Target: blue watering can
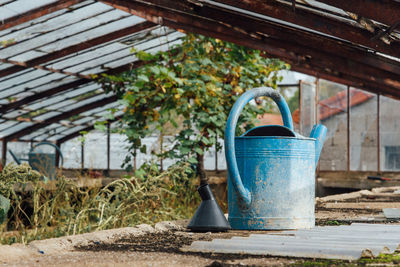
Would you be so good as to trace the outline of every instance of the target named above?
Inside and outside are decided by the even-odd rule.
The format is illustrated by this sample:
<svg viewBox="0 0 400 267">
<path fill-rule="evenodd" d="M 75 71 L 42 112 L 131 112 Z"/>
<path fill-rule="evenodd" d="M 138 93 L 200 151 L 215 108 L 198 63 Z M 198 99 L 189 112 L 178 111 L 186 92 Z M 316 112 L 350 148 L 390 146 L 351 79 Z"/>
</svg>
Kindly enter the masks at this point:
<svg viewBox="0 0 400 267">
<path fill-rule="evenodd" d="M 315 199 L 315 170 L 327 131 L 326 127 L 322 125 L 314 125 L 309 139 L 294 132 L 292 119 L 288 105 L 282 96 L 276 91 L 270 88 L 262 87 L 245 92 L 237 101 L 230 112 L 225 131 L 225 153 L 228 170 L 228 219 L 232 229 L 255 230 L 302 229 L 315 227 L 314 203 Z M 250 100 L 262 96 L 269 96 L 277 104 L 282 115 L 284 126 L 274 125 L 262 126 L 251 129 L 239 137 L 235 137 L 235 131 L 240 112 Z"/>
<path fill-rule="evenodd" d="M 27 161 L 32 168 L 32 169 L 37 171 L 44 175 L 45 179 L 49 178 L 51 180 L 55 180 L 57 175 L 56 170 L 56 154 L 50 153 L 43 153 L 34 151 L 38 146 L 46 145 L 54 147 L 59 153 L 61 160 L 61 168 L 63 164 L 63 155 L 59 147 L 51 142 L 43 141 L 33 146 L 30 150 L 28 154 L 28 159 L 21 158 L 17 158 L 17 157 L 10 149 L 9 151 L 11 155 L 17 164 L 21 164 L 21 161 Z"/>
</svg>

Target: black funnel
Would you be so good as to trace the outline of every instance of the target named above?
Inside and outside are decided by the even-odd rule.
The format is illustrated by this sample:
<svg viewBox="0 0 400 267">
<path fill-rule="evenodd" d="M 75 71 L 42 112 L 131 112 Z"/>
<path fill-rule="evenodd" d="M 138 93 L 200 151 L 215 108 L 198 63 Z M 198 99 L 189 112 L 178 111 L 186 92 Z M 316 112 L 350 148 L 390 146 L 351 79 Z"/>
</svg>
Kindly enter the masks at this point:
<svg viewBox="0 0 400 267">
<path fill-rule="evenodd" d="M 187 227 L 189 230 L 197 232 L 212 232 L 227 231 L 231 228 L 215 198 L 208 184 L 204 184 L 197 189 L 201 197 L 202 201 L 199 207 L 196 211 L 190 222 Z"/>
</svg>

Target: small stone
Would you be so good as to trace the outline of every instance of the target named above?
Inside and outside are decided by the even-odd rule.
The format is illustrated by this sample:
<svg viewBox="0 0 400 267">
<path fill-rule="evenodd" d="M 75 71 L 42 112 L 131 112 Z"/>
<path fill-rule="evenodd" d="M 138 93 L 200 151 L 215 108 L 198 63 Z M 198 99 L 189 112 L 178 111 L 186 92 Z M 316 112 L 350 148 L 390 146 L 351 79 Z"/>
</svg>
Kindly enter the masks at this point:
<svg viewBox="0 0 400 267">
<path fill-rule="evenodd" d="M 166 232 L 170 230 L 163 224 L 161 223 L 156 223 L 154 227 L 157 232 Z"/>
<path fill-rule="evenodd" d="M 147 224 L 142 224 L 138 225 L 135 227 L 142 231 L 148 233 L 154 233 L 156 231 L 151 225 Z"/>
<path fill-rule="evenodd" d="M 163 221 L 161 222 L 160 222 L 155 225 L 155 229 L 161 231 L 168 231 L 181 230 L 185 229 L 183 227 L 176 224 L 170 221 Z"/>
</svg>

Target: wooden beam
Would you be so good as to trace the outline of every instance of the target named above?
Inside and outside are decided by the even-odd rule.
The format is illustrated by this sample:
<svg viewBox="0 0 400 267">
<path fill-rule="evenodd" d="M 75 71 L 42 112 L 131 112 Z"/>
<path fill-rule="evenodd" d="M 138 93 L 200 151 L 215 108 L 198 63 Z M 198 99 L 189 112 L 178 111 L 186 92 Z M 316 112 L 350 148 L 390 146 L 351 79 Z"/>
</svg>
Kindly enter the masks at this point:
<svg viewBox="0 0 400 267">
<path fill-rule="evenodd" d="M 72 139 L 81 135 L 81 132 L 89 132 L 95 129 L 94 126 L 95 125 L 91 125 L 87 127 L 78 131 L 71 133 L 57 140 L 57 143 L 61 144 L 71 139 Z M 108 124 L 108 125 L 120 119 L 120 117 L 116 117 L 116 118 L 109 120 L 107 120 Z"/>
<path fill-rule="evenodd" d="M 7 149 L 7 143 L 8 143 L 4 138 L 2 141 L 2 167 L 4 168 L 6 165 Z"/>
<path fill-rule="evenodd" d="M 318 1 L 356 14 L 360 16 L 365 17 L 390 26 L 396 23 L 400 20 L 400 2 L 391 0 L 354 0 L 350 1 L 346 0 L 320 0 Z"/>
<path fill-rule="evenodd" d="M 371 92 L 371 93 L 385 95 L 385 96 L 400 100 L 400 92 L 391 90 L 376 84 L 365 83 L 365 82 L 352 76 L 341 73 L 337 74 L 333 74 L 323 69 L 318 68 L 314 66 L 308 66 L 301 65 L 303 66 L 292 65 L 291 70 L 292 70 L 309 75 L 325 79 L 334 82 L 350 86 L 355 88 L 360 89 Z"/>
<path fill-rule="evenodd" d="M 55 52 L 47 54 L 43 56 L 35 58 L 26 62 L 16 62 L 2 59 L 3 62 L 16 65 L 2 70 L 0 70 L 0 78 L 23 70 L 30 67 L 37 68 L 43 68 L 48 69 L 44 67 L 38 65 L 57 59 L 64 57 L 69 55 L 95 46 L 104 43 L 126 36 L 135 33 L 154 27 L 156 24 L 147 21 L 122 29 L 118 30 L 114 32 L 97 37 L 75 45 L 70 46 Z"/>
<path fill-rule="evenodd" d="M 297 6 L 295 10 L 290 6 L 281 2 L 275 1 L 246 0 L 242 1 L 234 0 L 217 0 L 218 2 L 235 7 L 261 14 L 295 24 L 304 27 L 361 45 L 382 53 L 397 57 L 400 57 L 400 43 L 394 43 L 388 45 L 374 37 L 374 35 L 368 31 L 362 28 L 355 23 L 351 24 L 340 20 L 321 15 L 320 14 Z"/>
<path fill-rule="evenodd" d="M 39 93 L 29 96 L 8 104 L 0 106 L 0 113 L 4 113 L 10 110 L 16 109 L 22 106 L 30 103 L 37 100 L 45 98 L 71 89 L 94 81 L 91 79 L 78 79 L 80 80 L 73 81 L 69 83 L 61 85 Z M 144 63 L 141 61 L 137 61 L 132 63 L 126 64 L 116 68 L 104 72 L 104 74 L 116 74 L 142 66 Z"/>
<path fill-rule="evenodd" d="M 33 20 L 40 17 L 57 11 L 62 9 L 67 8 L 84 0 L 59 0 L 61 1 L 56 1 L 52 3 L 30 10 L 28 12 L 11 17 L 0 22 L 0 31 L 4 30 L 17 25 Z"/>
<path fill-rule="evenodd" d="M 110 162 L 111 146 L 111 126 L 109 121 L 107 124 L 107 173 L 109 176 L 110 168 Z"/>
<path fill-rule="evenodd" d="M 55 161 L 56 161 L 55 164 L 58 168 L 59 165 L 60 159 L 60 154 L 58 150 L 56 148 Z M 60 144 L 57 140 L 56 142 L 56 147 L 57 145 L 60 149 L 61 151 L 61 142 Z"/>
<path fill-rule="evenodd" d="M 33 95 L 28 96 L 20 100 L 4 105 L 3 104 L 0 108 L 0 113 L 3 114 L 9 110 L 18 108 L 24 105 L 43 98 L 48 97 L 53 95 L 79 86 L 87 83 L 91 82 L 91 80 L 85 79 L 81 79 L 69 83 L 63 84 L 42 92 L 37 93 Z"/>
<path fill-rule="evenodd" d="M 89 132 L 93 130 L 94 130 L 94 125 L 92 125 L 80 130 L 67 135 L 57 140 L 57 143 L 61 144 L 69 140 L 82 135 L 81 132 Z"/>
<path fill-rule="evenodd" d="M 117 101 L 118 97 L 114 95 L 100 100 L 77 108 L 69 111 L 50 118 L 41 122 L 25 128 L 7 136 L 3 138 L 3 140 L 10 141 L 14 141 L 23 136 L 37 130 L 47 126 L 53 123 L 59 122 L 61 120 L 66 119 L 73 116 L 92 109 L 106 105 L 113 102 Z"/>
<path fill-rule="evenodd" d="M 192 14 L 189 8 L 182 10 L 173 10 L 172 7 L 181 6 L 181 1 L 178 5 L 168 1 L 173 6 L 165 7 L 161 7 L 160 2 L 164 3 L 167 1 L 157 0 L 157 4 L 140 1 L 111 0 L 106 2 L 111 5 L 131 13 L 170 27 L 219 38 L 242 45 L 265 51 L 290 63 L 296 62 L 302 62 L 309 65 L 316 64 L 318 68 L 327 68 L 334 72 L 339 72 L 353 76 L 358 80 L 363 80 L 365 84 L 369 83 L 373 84 L 377 84 L 382 88 L 388 87 L 397 93 L 400 87 L 397 76 L 379 69 L 359 63 L 337 55 L 333 55 L 328 51 L 320 50 L 314 47 L 310 48 L 293 41 L 294 37 L 290 36 L 285 39 L 261 35 L 256 32 L 248 32 L 234 24 L 245 24 L 239 19 L 229 14 L 225 14 L 224 18 L 230 18 L 240 22 L 227 23 L 214 21 L 197 14 Z M 198 13 L 205 5 L 202 3 L 200 7 L 191 8 Z M 281 38 L 286 36 L 279 34 L 280 28 L 276 28 L 274 33 Z M 309 64 L 310 58 L 313 63 Z M 291 54 L 295 54 L 293 58 Z"/>
<path fill-rule="evenodd" d="M 344 58 L 370 66 L 374 68 L 381 69 L 388 72 L 393 72 L 392 80 L 397 81 L 400 74 L 400 66 L 399 62 L 380 56 L 370 52 L 365 49 L 356 48 L 352 44 L 348 43 L 321 35 L 294 28 L 289 26 L 268 21 L 249 16 L 233 11 L 214 6 L 209 3 L 202 3 L 201 7 L 193 8 L 193 11 L 186 11 L 190 6 L 190 2 L 187 7 L 175 11 L 180 12 L 190 13 L 194 16 L 199 16 L 205 18 L 212 19 L 218 22 L 230 25 L 233 27 L 239 27 L 249 33 L 262 33 L 285 42 L 291 42 L 303 46 L 315 49 L 319 51 Z M 160 2 L 171 7 L 171 0 L 146 0 L 151 3 Z M 180 7 L 183 3 L 180 3 L 176 8 Z M 379 74 L 373 71 L 374 75 Z"/>
<path fill-rule="evenodd" d="M 325 67 L 323 63 L 316 64 L 315 59 L 304 54 L 291 52 L 286 49 L 278 48 L 274 47 L 274 41 L 261 40 L 241 33 L 236 33 L 233 35 L 229 35 L 229 31 L 227 30 L 222 33 L 216 32 L 212 30 L 189 26 L 163 19 L 163 23 L 168 26 L 190 32 L 197 33 L 221 39 L 241 45 L 267 52 L 264 54 L 269 57 L 277 57 L 291 64 L 293 69 L 311 75 L 318 76 L 318 73 L 322 73 L 326 79 L 350 85 L 359 88 L 364 88 L 374 93 L 383 92 L 385 95 L 400 96 L 400 90 L 390 88 L 374 82 L 364 80 L 358 77 L 351 76 L 352 71 L 345 69 L 346 71 L 343 73 L 330 68 Z M 335 62 L 335 58 L 327 58 L 329 64 L 330 61 Z M 347 84 L 343 82 L 347 80 Z M 293 49 L 290 46 L 289 49 Z"/>
<path fill-rule="evenodd" d="M 196 15 L 211 18 L 217 21 L 219 20 L 223 23 L 228 23 L 233 26 L 239 27 L 250 33 L 256 33 L 258 32 L 266 34 L 270 37 L 286 42 L 296 43 L 298 45 L 311 48 L 321 52 L 343 58 L 356 62 L 372 67 L 372 73 L 376 76 L 383 76 L 388 75 L 392 81 L 396 82 L 400 73 L 400 66 L 399 62 L 382 57 L 363 49 L 355 48 L 353 45 L 324 36 L 296 29 L 289 26 L 273 23 L 226 10 L 221 10 L 211 6 L 206 2 L 202 7 L 196 9 Z M 383 72 L 379 73 L 374 69 L 380 69 L 395 74 L 393 75 Z"/>
</svg>

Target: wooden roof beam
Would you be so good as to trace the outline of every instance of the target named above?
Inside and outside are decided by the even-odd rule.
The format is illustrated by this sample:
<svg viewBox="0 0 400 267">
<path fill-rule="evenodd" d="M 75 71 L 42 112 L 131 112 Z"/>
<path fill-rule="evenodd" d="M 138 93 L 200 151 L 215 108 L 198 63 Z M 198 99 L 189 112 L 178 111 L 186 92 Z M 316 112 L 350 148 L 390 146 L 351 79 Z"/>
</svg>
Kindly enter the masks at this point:
<svg viewBox="0 0 400 267">
<path fill-rule="evenodd" d="M 211 18 L 222 23 L 228 23 L 234 27 L 238 27 L 250 33 L 264 33 L 272 38 L 276 38 L 288 42 L 296 43 L 302 46 L 305 46 L 323 51 L 327 53 L 341 57 L 347 58 L 353 61 L 357 62 L 390 72 L 396 74 L 391 76 L 393 80 L 397 80 L 400 73 L 400 63 L 396 61 L 380 56 L 374 54 L 362 49 L 356 48 L 344 42 L 320 35 L 293 28 L 288 26 L 278 24 L 250 17 L 236 12 L 232 12 L 228 10 L 221 10 L 204 2 L 203 6 L 195 9 L 195 15 Z M 169 0 L 164 0 L 164 2 L 169 2 Z"/>
<path fill-rule="evenodd" d="M 30 133 L 47 126 L 53 123 L 59 122 L 61 120 L 67 119 L 73 116 L 89 110 L 103 106 L 118 100 L 117 96 L 113 95 L 113 96 L 105 98 L 100 100 L 77 108 L 50 118 L 40 123 L 37 123 L 31 126 L 25 128 L 7 136 L 3 138 L 6 142 L 11 141 L 15 141 L 19 138 Z"/>
<path fill-rule="evenodd" d="M 339 68 L 341 73 L 349 73 L 357 79 L 363 80 L 365 84 L 376 84 L 383 88 L 392 88 L 396 93 L 400 88 L 396 78 L 395 80 L 379 77 L 379 69 L 367 66 L 365 70 L 363 65 L 339 56 L 333 56 L 328 52 L 318 50 L 291 43 L 287 40 L 279 40 L 265 36 L 261 36 L 256 33 L 248 33 L 236 27 L 210 20 L 194 14 L 190 14 L 190 9 L 186 9 L 184 12 L 171 10 L 171 7 L 167 8 L 163 8 L 162 6 L 141 1 L 112 0 L 107 2 L 113 6 L 131 13 L 162 24 L 173 28 L 206 35 L 222 39 L 257 49 L 265 51 L 276 57 L 278 57 L 291 63 L 299 61 L 305 61 L 301 64 L 309 64 L 304 60 L 309 60 L 311 54 L 314 64 L 318 63 L 330 64 L 327 66 L 318 66 L 322 68 L 327 67 L 333 70 Z M 289 58 L 292 52 L 297 54 L 294 58 Z M 193 9 L 199 11 L 203 6 Z M 325 58 L 324 61 L 319 60 L 319 57 Z M 385 72 L 381 72 L 382 75 L 388 75 Z M 232 17 L 229 13 L 225 17 Z M 161 0 L 156 3 L 166 2 Z M 178 5 L 172 4 L 172 8 Z M 367 70 L 367 74 L 363 73 Z"/>
<path fill-rule="evenodd" d="M 76 137 L 80 136 L 82 131 L 88 132 L 93 130 L 95 129 L 94 125 L 91 125 L 85 128 L 67 135 L 61 138 L 56 141 L 59 144 L 61 144 L 67 141 Z M 119 117 L 116 118 L 111 120 L 107 120 L 108 123 L 112 123 L 120 119 Z"/>
<path fill-rule="evenodd" d="M 390 26 L 396 24 L 400 19 L 400 2 L 392 0 L 350 0 L 352 1 L 344 0 L 317 0 L 320 2 L 351 12 L 363 17 L 365 17 Z"/>
<path fill-rule="evenodd" d="M 73 81 L 69 83 L 58 86 L 42 92 L 31 95 L 11 103 L 4 105 L 0 106 L 0 113 L 4 113 L 10 110 L 16 109 L 22 106 L 30 103 L 34 101 L 42 99 L 71 89 L 94 81 L 91 79 L 78 79 L 80 80 Z M 139 67 L 143 65 L 143 61 L 137 61 L 132 63 L 126 64 L 116 68 L 104 72 L 104 74 L 116 74 Z"/>
<path fill-rule="evenodd" d="M 0 31 L 4 30 L 17 25 L 33 20 L 40 17 L 57 11 L 66 8 L 83 1 L 84 0 L 60 0 L 28 11 L 28 12 L 11 17 L 0 22 Z"/>
<path fill-rule="evenodd" d="M 389 96 L 393 98 L 400 99 L 400 92 L 389 89 L 376 84 L 366 83 L 364 81 L 350 75 L 341 73 L 333 73 L 324 69 L 319 68 L 315 66 L 309 65 L 292 65 L 291 69 L 295 71 L 317 77 L 332 81 L 338 83 L 351 86 L 352 87 L 368 91 L 372 93 L 384 95 Z"/>
<path fill-rule="evenodd" d="M 243 9 L 270 17 L 288 22 L 317 31 L 323 33 L 354 43 L 359 44 L 382 53 L 397 57 L 400 57 L 400 43 L 395 43 L 388 45 L 373 36 L 374 35 L 368 31 L 358 26 L 325 16 L 321 15 L 318 13 L 301 8 L 296 8 L 295 10 L 290 6 L 277 1 L 243 0 L 245 1 L 229 0 L 217 0 L 217 2 Z"/>
<path fill-rule="evenodd" d="M 392 60 L 352 47 L 345 43 L 325 37 L 295 29 L 282 25 L 257 19 L 214 7 L 209 6 L 209 3 L 202 3 L 201 6 L 193 7 L 191 3 L 186 2 L 186 6 L 182 7 L 185 3 L 166 0 L 155 0 L 139 1 L 113 0 L 109 1 L 114 7 L 121 8 L 121 4 L 125 6 L 125 11 L 133 13 L 151 20 L 160 22 L 166 25 L 167 20 L 183 23 L 196 26 L 201 27 L 200 23 L 205 23 L 205 27 L 209 29 L 210 19 L 214 19 L 214 27 L 222 28 L 226 24 L 229 31 L 245 31 L 250 34 L 264 33 L 272 38 L 276 38 L 284 41 L 295 42 L 303 46 L 308 46 L 330 54 L 334 54 L 340 57 L 344 57 L 357 62 L 371 66 L 375 69 L 381 69 L 388 72 L 393 72 L 395 75 L 383 72 L 382 75 L 389 75 L 391 80 L 397 80 L 400 73 L 400 66 L 399 62 Z M 174 10 L 171 8 L 180 8 Z"/>
<path fill-rule="evenodd" d="M 9 61 L 5 60 L 0 60 L 6 63 L 14 64 L 15 66 L 1 70 L 0 71 L 0 78 L 23 70 L 29 67 L 38 68 L 44 68 L 40 64 L 46 63 L 69 55 L 110 41 L 151 28 L 157 25 L 156 24 L 147 21 L 122 29 L 118 30 L 114 32 L 97 37 L 75 45 L 70 46 L 55 52 L 39 57 L 33 59 L 23 63 Z"/>
</svg>

